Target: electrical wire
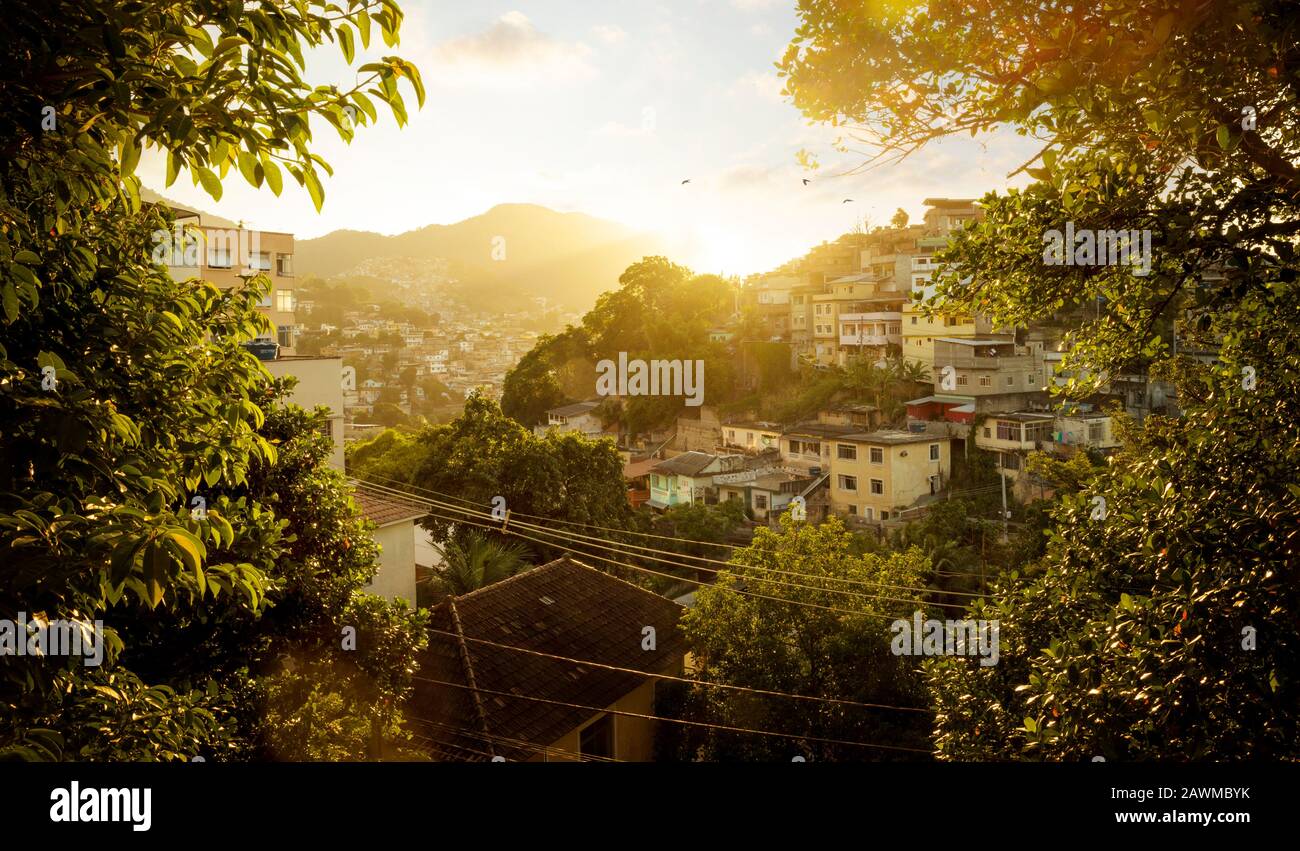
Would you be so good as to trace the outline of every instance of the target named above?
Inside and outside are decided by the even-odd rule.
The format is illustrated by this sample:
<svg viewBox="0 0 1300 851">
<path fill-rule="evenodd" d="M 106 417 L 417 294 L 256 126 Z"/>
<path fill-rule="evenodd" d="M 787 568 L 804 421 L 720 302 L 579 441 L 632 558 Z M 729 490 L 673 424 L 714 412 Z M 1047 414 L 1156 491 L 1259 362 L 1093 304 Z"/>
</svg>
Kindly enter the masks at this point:
<svg viewBox="0 0 1300 851">
<path fill-rule="evenodd" d="M 907 707 L 798 694 L 708 681 L 644 671 L 553 654 L 513 645 L 500 643 L 431 627 L 428 631 L 489 646 L 611 671 L 640 675 L 656 679 L 741 692 L 837 705 L 842 705 L 863 708 L 895 710 L 935 715 L 933 710 L 917 707 Z"/>
<path fill-rule="evenodd" d="M 762 735 L 811 742 L 932 755 L 936 751 L 893 745 L 886 745 L 816 736 L 794 734 L 694 721 L 572 703 L 529 695 L 516 694 L 427 678 L 415 675 L 415 679 L 434 684 L 477 692 L 500 697 L 527 700 L 589 711 L 704 728 L 728 732 Z"/>
<path fill-rule="evenodd" d="M 687 570 L 701 571 L 717 575 L 722 570 L 695 565 L 685 564 L 677 560 L 626 551 L 628 547 L 682 558 L 683 554 L 615 542 L 567 531 L 560 532 L 517 520 L 514 525 L 571 543 L 614 552 L 619 555 L 639 557 Z M 940 593 L 988 600 L 989 595 L 891 584 L 807 574 L 756 565 L 738 564 L 702 557 L 685 555 L 689 557 L 722 565 L 731 573 L 742 567 L 757 571 L 817 580 L 821 582 L 850 582 L 854 584 L 914 591 L 925 594 Z M 918 601 L 911 599 L 868 594 L 839 588 L 828 588 L 764 578 L 765 581 L 784 586 L 889 602 L 913 603 Z M 402 496 L 422 504 L 460 513 L 472 517 L 498 522 L 491 514 L 480 509 L 468 509 L 456 507 L 370 483 L 371 487 Z M 943 603 L 931 602 L 932 606 L 964 610 L 965 606 L 959 603 Z M 459 518 L 434 514 L 442 519 L 465 522 Z M 801 560 L 809 557 L 795 556 Z"/>
</svg>

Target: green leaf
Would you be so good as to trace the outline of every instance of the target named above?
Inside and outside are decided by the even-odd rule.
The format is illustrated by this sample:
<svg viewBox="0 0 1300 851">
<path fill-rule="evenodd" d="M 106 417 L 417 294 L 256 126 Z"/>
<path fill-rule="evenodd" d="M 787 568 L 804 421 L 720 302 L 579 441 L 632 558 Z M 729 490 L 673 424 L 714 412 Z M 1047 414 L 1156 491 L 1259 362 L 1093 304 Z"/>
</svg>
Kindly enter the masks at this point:
<svg viewBox="0 0 1300 851">
<path fill-rule="evenodd" d="M 279 196 L 282 190 L 283 184 L 283 180 L 281 171 L 278 165 L 265 153 L 262 154 L 261 162 L 267 183 L 275 195 Z"/>
<path fill-rule="evenodd" d="M 170 187 L 175 181 L 179 173 L 180 163 L 174 151 L 169 151 L 167 157 L 165 186 Z"/>
<path fill-rule="evenodd" d="M 201 166 L 195 166 L 194 169 L 204 189 L 216 200 L 220 200 L 222 193 L 222 184 L 218 177 L 208 168 Z"/>
<path fill-rule="evenodd" d="M 304 172 L 304 178 L 305 184 L 318 212 L 322 209 L 324 197 L 323 189 L 314 170 L 309 169 Z"/>
<path fill-rule="evenodd" d="M 0 290 L 0 307 L 2 307 L 6 322 L 11 322 L 16 321 L 19 315 L 19 306 L 17 293 L 12 283 L 6 282 Z"/>
<path fill-rule="evenodd" d="M 1231 135 L 1229 129 L 1226 125 L 1219 125 L 1216 131 L 1216 139 L 1221 149 L 1227 150 L 1231 143 Z"/>
<path fill-rule="evenodd" d="M 126 139 L 122 145 L 119 152 L 120 168 L 122 176 L 128 176 L 133 174 L 140 159 L 142 146 L 135 139 Z"/>
</svg>

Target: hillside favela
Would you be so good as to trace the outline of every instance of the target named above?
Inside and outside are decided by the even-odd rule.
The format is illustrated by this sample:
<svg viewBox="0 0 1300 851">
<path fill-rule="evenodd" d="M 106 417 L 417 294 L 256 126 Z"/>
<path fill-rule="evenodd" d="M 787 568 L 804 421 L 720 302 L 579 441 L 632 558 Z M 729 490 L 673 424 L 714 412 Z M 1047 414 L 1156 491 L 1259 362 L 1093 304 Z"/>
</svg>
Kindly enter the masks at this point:
<svg viewBox="0 0 1300 851">
<path fill-rule="evenodd" d="M 1300 10 L 1286 0 L 1110 0 L 1104 3 L 757 0 L 444 4 L 429 0 L 53 0 L 6 9 L 0 197 L 0 754 L 35 787 L 5 818 L 38 832 L 183 829 L 188 795 L 219 795 L 228 783 L 317 806 L 339 785 L 362 784 L 367 816 L 400 816 L 423 804 L 433 763 L 653 762 L 703 798 L 692 763 L 772 763 L 781 776 L 734 774 L 735 794 L 847 783 L 865 790 L 999 786 L 1049 824 L 1192 823 L 1226 834 L 1276 811 L 1300 753 L 1300 111 Z M 527 776 L 507 765 L 440 777 L 473 795 L 604 801 L 599 775 Z M 388 763 L 378 774 L 278 774 L 280 763 Z M 908 825 L 927 812 L 911 800 L 879 818 Z M 854 763 L 830 781 L 816 763 Z"/>
</svg>

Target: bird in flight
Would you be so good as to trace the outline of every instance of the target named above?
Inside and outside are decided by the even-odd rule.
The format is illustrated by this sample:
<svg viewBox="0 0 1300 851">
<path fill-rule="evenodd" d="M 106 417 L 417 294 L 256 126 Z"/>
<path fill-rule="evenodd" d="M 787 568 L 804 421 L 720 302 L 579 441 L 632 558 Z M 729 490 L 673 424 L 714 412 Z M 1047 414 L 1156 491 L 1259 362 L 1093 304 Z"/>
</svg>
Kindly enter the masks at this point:
<svg viewBox="0 0 1300 851">
<path fill-rule="evenodd" d="M 803 178 L 802 181 L 805 186 L 809 184 L 811 179 Z"/>
<path fill-rule="evenodd" d="M 853 202 L 853 199 L 845 199 L 841 202 L 844 203 L 849 203 Z"/>
<path fill-rule="evenodd" d="M 683 185 L 690 183 L 692 181 L 690 179 L 686 179 L 681 182 L 682 186 Z"/>
</svg>

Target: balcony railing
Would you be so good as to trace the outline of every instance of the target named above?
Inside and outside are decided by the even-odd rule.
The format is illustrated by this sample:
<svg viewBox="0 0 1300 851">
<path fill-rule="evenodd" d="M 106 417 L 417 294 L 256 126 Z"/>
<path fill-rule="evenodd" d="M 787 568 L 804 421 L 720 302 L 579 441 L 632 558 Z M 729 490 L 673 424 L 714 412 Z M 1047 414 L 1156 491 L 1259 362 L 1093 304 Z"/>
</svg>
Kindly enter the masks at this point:
<svg viewBox="0 0 1300 851">
<path fill-rule="evenodd" d="M 861 346 L 872 346 L 901 345 L 901 334 L 840 334 L 840 346 L 856 345 Z"/>
</svg>

